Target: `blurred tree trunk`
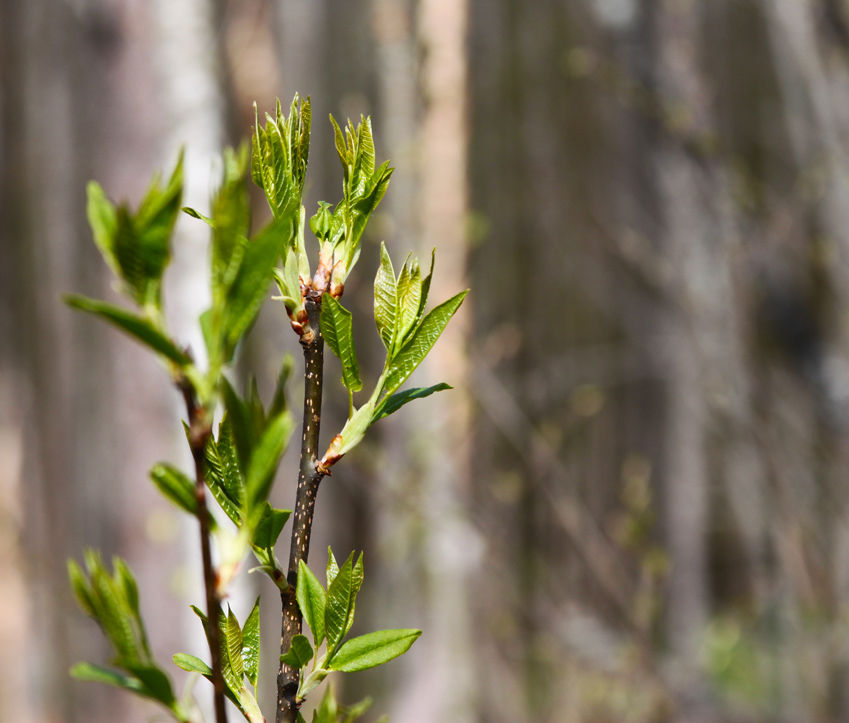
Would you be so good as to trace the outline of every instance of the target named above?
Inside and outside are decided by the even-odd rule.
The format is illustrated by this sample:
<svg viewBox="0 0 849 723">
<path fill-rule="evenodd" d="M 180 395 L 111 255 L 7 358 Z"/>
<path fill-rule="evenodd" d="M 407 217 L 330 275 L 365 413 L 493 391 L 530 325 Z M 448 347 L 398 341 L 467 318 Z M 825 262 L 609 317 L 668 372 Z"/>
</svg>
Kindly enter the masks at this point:
<svg viewBox="0 0 849 723">
<path fill-rule="evenodd" d="M 95 177 L 111 197 L 136 203 L 155 169 L 173 165 L 178 144 L 187 141 L 204 156 L 199 167 L 189 159 L 187 203 L 204 207 L 209 187 L 210 152 L 219 150 L 220 134 L 205 146 L 183 126 L 177 142 L 160 140 L 175 114 L 159 96 L 156 70 L 150 62 L 162 49 L 147 3 L 129 2 L 119 5 L 92 0 L 74 3 L 39 0 L 0 4 L 2 21 L 3 195 L 2 291 L 3 337 L 3 416 L 23 447 L 21 469 L 4 487 L 11 485 L 23 509 L 16 518 L 18 567 L 3 574 L 24 576 L 31 602 L 11 593 L 2 597 L 3 619 L 19 623 L 3 631 L 0 643 L 15 666 L 0 684 L 0 720 L 141 720 L 151 711 L 132 698 L 104 686 L 74 683 L 67 674 L 71 664 L 82 659 L 105 663 L 110 655 L 97 631 L 72 604 L 64 567 L 68 555 L 79 559 L 86 545 L 125 555 L 141 577 L 143 611 L 156 620 L 151 638 L 158 653 L 169 652 L 180 638 L 183 617 L 160 612 L 183 604 L 185 591 L 172 586 L 183 559 L 172 543 L 179 523 L 146 479 L 146 470 L 155 460 L 175 456 L 179 443 L 176 397 L 159 365 L 128 340 L 94 319 L 70 312 L 59 302 L 60 293 L 75 292 L 109 297 L 108 272 L 92 242 L 85 220 L 85 183 Z M 175 308 L 203 301 L 195 283 L 181 283 L 205 269 L 205 250 L 177 245 L 178 267 L 170 274 L 168 300 Z M 180 34 L 181 51 L 189 52 L 192 24 L 172 17 L 167 27 Z M 194 104 L 189 111 L 206 129 L 222 109 Z M 198 89 L 198 75 L 177 93 L 188 100 Z M 158 69 L 171 80 L 180 75 L 169 64 Z M 217 36 L 208 28 L 201 30 L 207 41 Z M 185 324 L 178 324 L 178 334 L 184 339 Z"/>
</svg>

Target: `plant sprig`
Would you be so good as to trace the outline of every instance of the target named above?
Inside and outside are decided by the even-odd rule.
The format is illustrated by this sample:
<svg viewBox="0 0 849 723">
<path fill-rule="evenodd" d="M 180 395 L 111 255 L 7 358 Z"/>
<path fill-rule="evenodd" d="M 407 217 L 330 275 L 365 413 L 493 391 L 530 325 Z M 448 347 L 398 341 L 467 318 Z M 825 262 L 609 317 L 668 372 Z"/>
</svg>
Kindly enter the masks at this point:
<svg viewBox="0 0 849 723">
<path fill-rule="evenodd" d="M 308 224 L 302 200 L 310 147 L 311 104 L 296 95 L 286 116 L 278 100 L 276 114 L 254 129 L 251 149 L 225 150 L 221 184 L 211 200 L 209 216 L 189 207 L 182 210 L 211 229 L 209 276 L 212 303 L 199 319 L 205 347 L 205 366 L 167 330 L 161 282 L 171 256 L 171 239 L 182 202 L 182 153 L 167 183 L 155 177 L 138 208 L 112 203 L 96 182 L 88 187 L 88 215 L 95 242 L 134 310 L 77 295 L 66 296 L 68 305 L 104 319 L 141 343 L 160 359 L 187 405 L 186 436 L 195 464 L 194 476 L 165 461 L 154 466 L 149 476 L 167 500 L 199 522 L 207 609 L 194 607 L 206 634 L 211 662 L 183 652 L 173 656 L 176 666 L 212 681 L 217 723 L 226 723 L 225 697 L 252 723 L 265 723 L 256 699 L 260 660 L 259 598 L 243 623 L 220 604 L 249 551 L 280 590 L 283 609 L 283 637 L 278 675 L 277 723 L 303 721 L 299 709 L 305 698 L 332 672 L 356 672 L 388 662 L 407 651 L 422 632 L 414 629 L 384 630 L 348 639 L 363 578 L 363 557 L 351 554 L 340 567 L 329 548 L 325 587 L 306 565 L 317 489 L 329 469 L 360 442 L 371 425 L 410 402 L 452 387 L 446 384 L 399 390 L 432 348 L 465 297 L 465 290 L 426 312 L 434 260 L 426 277 L 411 254 L 396 276 L 384 244 L 375 284 L 374 319 L 387 353 L 382 372 L 368 399 L 357 408 L 353 396 L 364 389 L 353 337 L 354 317 L 340 302 L 346 280 L 358 260 L 366 224 L 386 192 L 393 170 L 387 161 L 377 166 L 370 118 L 341 128 L 331 116 L 336 146 L 343 169 L 343 195 L 335 207 L 323 201 Z M 110 576 L 96 552 L 85 555 L 87 572 L 70 560 L 69 576 L 81 608 L 100 625 L 115 650 L 114 670 L 84 663 L 72 669 L 75 676 L 116 685 L 160 704 L 179 722 L 196 723 L 200 717 L 189 693 L 178 700 L 167 674 L 152 658 L 139 608 L 137 583 L 125 562 L 117 558 Z M 296 424 L 285 396 L 293 361 L 285 356 L 271 401 L 264 405 L 253 379 L 241 395 L 226 376 L 240 347 L 275 282 L 305 356 L 305 395 L 301 457 L 295 511 L 272 507 L 269 498 L 279 463 Z M 349 418 L 323 454 L 319 453 L 324 341 L 342 363 L 342 382 L 348 394 Z M 364 713 L 370 701 L 347 708 L 338 705 L 329 687 L 313 717 L 313 723 L 350 723 Z M 250 205 L 246 185 L 247 173 L 264 192 L 273 216 L 271 222 L 252 236 Z M 276 544 L 290 517 L 293 521 L 288 566 L 276 556 Z M 304 243 L 307 226 L 318 241 L 318 263 L 313 273 Z M 223 513 L 215 516 L 207 505 L 208 491 Z M 313 641 L 301 634 L 301 619 L 306 619 Z"/>
</svg>

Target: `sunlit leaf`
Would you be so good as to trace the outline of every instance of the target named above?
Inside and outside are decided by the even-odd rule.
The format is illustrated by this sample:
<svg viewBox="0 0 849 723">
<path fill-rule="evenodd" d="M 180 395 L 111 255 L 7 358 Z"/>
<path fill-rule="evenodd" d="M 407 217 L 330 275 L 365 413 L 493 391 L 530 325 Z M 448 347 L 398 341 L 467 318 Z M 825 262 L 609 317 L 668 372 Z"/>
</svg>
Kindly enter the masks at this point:
<svg viewBox="0 0 849 723">
<path fill-rule="evenodd" d="M 387 349 L 392 346 L 397 302 L 397 290 L 395 274 L 392 263 L 384 244 L 382 242 L 380 265 L 374 284 L 374 314 L 377 327 L 380 337 Z"/>
<path fill-rule="evenodd" d="M 246 620 L 242 632 L 242 639 L 243 643 L 242 656 L 244 663 L 244 672 L 251 684 L 256 688 L 258 680 L 260 655 L 260 616 L 259 597 L 256 602 Z"/>
<path fill-rule="evenodd" d="M 361 390 L 363 385 L 359 375 L 359 368 L 353 340 L 351 313 L 330 295 L 326 294 L 322 299 L 321 320 L 321 329 L 322 335 L 330 348 L 342 363 L 344 385 L 353 392 Z"/>
<path fill-rule="evenodd" d="M 387 662 L 405 653 L 418 638 L 421 634 L 421 630 L 407 629 L 378 631 L 354 638 L 344 643 L 328 662 L 330 669 L 345 672 L 355 672 L 371 668 Z"/>
<path fill-rule="evenodd" d="M 392 358 L 385 382 L 385 389 L 389 392 L 395 391 L 415 370 L 430 351 L 450 320 L 461 304 L 468 291 L 463 291 L 436 307 L 426 315 L 409 340 Z"/>
<path fill-rule="evenodd" d="M 453 389 L 454 388 L 444 382 L 427 388 L 415 388 L 406 390 L 387 396 L 376 409 L 372 419 L 372 423 L 395 412 L 406 404 L 414 400 L 424 398 L 432 394 L 440 391 Z"/>
</svg>

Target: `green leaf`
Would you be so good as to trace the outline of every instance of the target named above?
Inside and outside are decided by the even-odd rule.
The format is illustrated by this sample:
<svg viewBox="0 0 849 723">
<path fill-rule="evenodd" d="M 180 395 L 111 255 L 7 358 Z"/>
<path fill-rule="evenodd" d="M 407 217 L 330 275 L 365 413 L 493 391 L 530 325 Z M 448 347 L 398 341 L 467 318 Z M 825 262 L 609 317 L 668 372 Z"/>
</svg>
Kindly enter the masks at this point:
<svg viewBox="0 0 849 723">
<path fill-rule="evenodd" d="M 152 657 L 150 651 L 144 626 L 141 617 L 138 584 L 136 578 L 127 564 L 121 557 L 113 556 L 114 579 L 116 586 L 120 586 L 120 590 L 134 620 L 138 638 L 145 653 L 148 658 Z"/>
<path fill-rule="evenodd" d="M 282 250 L 290 244 L 295 230 L 293 215 L 289 215 L 274 221 L 257 235 L 252 242 L 246 243 L 241 261 L 232 283 L 229 287 L 223 304 L 221 325 L 222 343 L 222 354 L 221 361 L 225 363 L 231 359 L 237 344 L 253 323 L 263 303 L 268 295 L 274 266 Z"/>
<path fill-rule="evenodd" d="M 373 700 L 371 697 L 367 697 L 357 703 L 343 707 L 341 712 L 343 717 L 340 723 L 352 723 L 364 715 L 372 705 Z M 377 723 L 381 723 L 379 719 Z"/>
<path fill-rule="evenodd" d="M 304 668 L 310 661 L 315 653 L 307 637 L 299 634 L 294 637 L 289 651 L 280 657 L 281 661 L 290 667 L 296 669 Z"/>
<path fill-rule="evenodd" d="M 389 372 L 385 381 L 385 389 L 390 393 L 395 391 L 412 374 L 432 348 L 448 323 L 463 301 L 469 291 L 463 291 L 436 307 L 426 315 L 407 343 L 393 356 L 389 366 Z"/>
<path fill-rule="evenodd" d="M 248 192 L 244 181 L 247 165 L 247 150 L 244 146 L 237 152 L 229 148 L 225 150 L 224 159 L 223 179 L 213 202 L 213 232 L 211 253 L 213 302 L 214 306 L 218 306 L 230 283 L 235 269 L 231 270 L 234 259 L 234 253 L 248 234 L 250 229 L 250 206 Z"/>
<path fill-rule="evenodd" d="M 240 626 L 236 617 L 231 609 L 228 612 L 225 630 L 225 634 L 227 658 L 230 667 L 236 680 L 240 681 L 244 675 L 244 664 L 242 656 L 243 638 Z"/>
<path fill-rule="evenodd" d="M 169 708 L 175 705 L 176 701 L 170 679 L 161 669 L 154 665 L 128 665 L 127 670 L 139 679 L 150 694 L 149 697 L 162 703 Z"/>
<path fill-rule="evenodd" d="M 226 685 L 241 708 L 241 692 L 243 685 L 243 663 L 241 659 L 241 633 L 238 627 L 238 622 L 234 616 L 225 614 L 223 610 L 218 609 L 218 623 L 220 647 L 219 646 L 222 674 Z M 212 621 L 202 619 L 208 642 L 210 637 L 209 625 Z M 231 627 L 235 622 L 235 630 Z M 201 611 L 195 610 L 198 615 Z"/>
<path fill-rule="evenodd" d="M 267 501 L 262 504 L 263 510 L 262 515 L 258 524 L 254 532 L 253 544 L 260 548 L 272 551 L 283 529 L 291 514 L 291 510 L 275 509 Z"/>
<path fill-rule="evenodd" d="M 388 416 L 396 411 L 406 404 L 414 400 L 424 398 L 432 394 L 440 391 L 453 389 L 453 387 L 445 383 L 441 383 L 427 388 L 415 388 L 406 390 L 387 396 L 378 406 L 372 418 L 372 424 L 382 418 Z"/>
<path fill-rule="evenodd" d="M 344 636 L 350 615 L 353 609 L 356 594 L 353 567 L 354 552 L 339 569 L 338 573 L 327 591 L 327 601 L 325 615 L 325 625 L 328 649 L 332 651 L 340 642 Z"/>
<path fill-rule="evenodd" d="M 202 214 L 195 209 L 190 207 L 182 207 L 182 212 L 191 217 L 203 221 L 213 229 L 215 225 L 213 219 L 209 217 Z"/>
<path fill-rule="evenodd" d="M 336 699 L 331 686 L 328 686 L 317 709 L 314 712 L 313 719 L 313 723 L 338 723 Z"/>
<path fill-rule="evenodd" d="M 313 634 L 316 647 L 320 646 L 325 636 L 325 621 L 327 598 L 324 588 L 302 560 L 299 560 L 296 595 L 297 601 L 305 620 Z"/>
<path fill-rule="evenodd" d="M 125 204 L 116 208 L 107 200 L 98 184 L 89 184 L 88 214 L 97 244 L 111 268 L 126 284 L 125 290 L 140 306 L 161 308 L 161 277 L 170 258 L 170 238 L 181 205 L 183 155 L 181 153 L 173 173 L 166 186 L 161 188 L 159 176 L 155 176 L 135 215 Z"/>
<path fill-rule="evenodd" d="M 99 316 L 122 330 L 139 341 L 181 367 L 189 365 L 191 361 L 190 357 L 176 346 L 176 344 L 144 317 L 139 316 L 120 307 L 78 295 L 66 295 L 63 301 L 73 308 Z"/>
<path fill-rule="evenodd" d="M 347 422 L 340 433 L 333 439 L 323 460 L 325 465 L 334 463 L 361 442 L 368 428 L 372 422 L 374 411 L 374 403 L 370 400 L 356 411 Z"/>
<path fill-rule="evenodd" d="M 428 275 L 423 279 L 417 320 L 421 320 L 424 314 L 424 310 L 427 303 L 435 265 L 435 254 L 436 250 L 435 247 L 432 251 L 430 269 Z"/>
<path fill-rule="evenodd" d="M 296 95 L 291 105 L 288 118 L 284 115 L 278 98 L 275 119 L 268 116 L 265 128 L 261 127 L 257 116 L 253 139 L 251 170 L 253 181 L 263 189 L 275 218 L 279 218 L 289 213 L 300 204 L 308 161 L 311 112 L 309 97 L 302 101 Z"/>
<path fill-rule="evenodd" d="M 92 597 L 92 593 L 87 582 L 84 574 L 78 564 L 70 558 L 67 562 L 68 575 L 79 606 L 86 615 L 96 619 L 95 601 Z"/>
<path fill-rule="evenodd" d="M 242 653 L 245 674 L 252 685 L 256 688 L 258 681 L 260 654 L 260 598 L 258 597 L 250 613 L 245 622 L 242 632 L 243 646 Z"/>
<path fill-rule="evenodd" d="M 343 384 L 353 392 L 361 390 L 363 385 L 359 375 L 359 370 L 352 332 L 352 314 L 329 294 L 325 294 L 322 300 L 321 317 L 321 333 L 330 348 L 342 363 L 343 371 Z"/>
<path fill-rule="evenodd" d="M 212 669 L 203 661 L 195 656 L 182 653 L 177 653 L 172 658 L 173 662 L 179 667 L 185 671 L 198 673 L 207 676 L 212 676 Z"/>
<path fill-rule="evenodd" d="M 348 175 L 349 156 L 344 136 L 338 124 L 332 115 L 330 115 L 330 120 L 333 126 L 335 143 L 338 156 L 342 165 L 346 180 Z"/>
<path fill-rule="evenodd" d="M 153 697 L 151 691 L 136 677 L 127 675 L 90 663 L 78 663 L 71 668 L 70 675 L 76 679 L 83 681 L 104 683 L 127 690 L 143 697 Z"/>
<path fill-rule="evenodd" d="M 407 629 L 399 629 L 374 632 L 354 638 L 344 643 L 334 656 L 329 660 L 329 669 L 344 672 L 356 672 L 377 666 L 387 662 L 401 655 L 407 651 L 421 634 L 421 630 Z"/>
<path fill-rule="evenodd" d="M 363 583 L 364 575 L 363 553 L 362 552 L 353 567 L 352 572 L 352 584 L 351 603 L 342 636 L 343 639 L 350 630 L 353 624 L 355 612 L 356 599 Z"/>
<path fill-rule="evenodd" d="M 226 422 L 228 436 L 232 441 L 232 443 L 240 470 L 248 470 L 254 446 L 256 442 L 255 431 L 248 406 L 240 397 L 227 379 L 222 375 L 220 385 L 223 400 L 226 411 L 226 415 L 219 429 L 219 443 L 224 434 L 224 427 Z"/>
<path fill-rule="evenodd" d="M 293 356 L 289 353 L 285 353 L 283 357 L 277 380 L 273 397 L 268 409 L 268 417 L 271 418 L 286 411 L 288 407 L 286 393 L 286 389 L 288 381 L 291 376 L 294 366 Z"/>
<path fill-rule="evenodd" d="M 397 301 L 397 289 L 395 275 L 391 260 L 385 247 L 385 243 L 381 243 L 381 255 L 380 266 L 374 282 L 374 314 L 377 327 L 380 337 L 387 349 L 392 347 Z"/>
<path fill-rule="evenodd" d="M 326 572 L 326 578 L 328 589 L 339 572 L 339 567 L 330 547 L 328 547 L 328 560 Z"/>
<path fill-rule="evenodd" d="M 114 578 L 108 574 L 99 555 L 91 550 L 86 550 L 86 561 L 90 576 L 91 596 L 97 620 L 116 652 L 118 661 L 122 664 L 140 662 L 145 654 L 145 638 L 142 625 L 133 608 L 132 601 L 127 600 L 124 586 L 117 572 Z"/>
<path fill-rule="evenodd" d="M 205 480 L 214 497 L 222 509 L 233 522 L 237 525 L 241 523 L 241 512 L 243 492 L 234 500 L 229 491 L 228 476 L 232 470 L 238 475 L 240 491 L 244 487 L 233 448 L 223 443 L 223 438 L 219 430 L 219 441 L 209 438 L 205 451 L 206 463 L 207 461 Z M 228 452 L 232 453 L 232 460 L 227 456 Z M 229 469 L 232 464 L 233 470 Z"/>
<path fill-rule="evenodd" d="M 258 508 L 268 495 L 281 457 L 294 427 L 294 421 L 289 413 L 285 412 L 270 420 L 252 453 L 249 467 L 245 476 L 245 486 L 249 511 Z M 259 521 L 259 517 L 253 524 Z"/>
<path fill-rule="evenodd" d="M 176 505 L 193 516 L 197 515 L 198 507 L 194 483 L 178 469 L 168 463 L 159 463 L 151 469 L 150 476 L 156 486 L 162 494 Z"/>
<path fill-rule="evenodd" d="M 107 263 L 115 275 L 121 277 L 121 269 L 115 256 L 114 239 L 117 228 L 117 218 L 115 206 L 107 198 L 102 188 L 97 182 L 91 181 L 87 187 L 87 215 L 95 243 Z"/>
<path fill-rule="evenodd" d="M 395 328 L 393 334 L 393 350 L 403 345 L 406 335 L 416 322 L 421 294 L 421 274 L 418 263 L 409 255 L 402 269 L 397 284 L 397 300 L 395 318 Z"/>
</svg>

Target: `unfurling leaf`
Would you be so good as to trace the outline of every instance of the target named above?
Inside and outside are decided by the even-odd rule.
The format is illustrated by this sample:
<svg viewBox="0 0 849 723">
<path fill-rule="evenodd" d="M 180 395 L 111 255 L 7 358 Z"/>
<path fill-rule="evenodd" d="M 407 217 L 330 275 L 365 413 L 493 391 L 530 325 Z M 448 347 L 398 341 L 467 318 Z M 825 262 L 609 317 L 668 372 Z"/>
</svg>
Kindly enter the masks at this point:
<svg viewBox="0 0 849 723">
<path fill-rule="evenodd" d="M 359 560 L 355 568 L 353 560 L 353 551 L 346 562 L 342 565 L 327 592 L 327 602 L 325 616 L 325 621 L 328 650 L 332 650 L 337 647 L 350 627 L 354 610 L 356 597 L 362 582 L 362 559 Z"/>
<path fill-rule="evenodd" d="M 380 264 L 374 284 L 374 315 L 379 335 L 387 350 L 391 348 L 393 339 L 397 301 L 397 285 L 392 263 L 384 244 L 382 242 Z"/>
<path fill-rule="evenodd" d="M 234 613 L 230 609 L 227 616 L 224 628 L 225 636 L 225 647 L 227 655 L 227 660 L 236 680 L 240 681 L 244 675 L 244 662 L 242 656 L 243 638 L 240 626 Z"/>
<path fill-rule="evenodd" d="M 296 594 L 297 601 L 306 622 L 312 632 L 316 647 L 320 646 L 325 636 L 325 623 L 327 599 L 324 588 L 302 560 L 300 559 L 298 569 L 298 580 Z"/>
<path fill-rule="evenodd" d="M 441 334 L 449 321 L 462 303 L 468 291 L 463 291 L 436 307 L 426 315 L 411 337 L 397 353 L 392 356 L 385 384 L 386 391 L 391 393 L 398 389 L 415 370 L 430 351 Z"/>
<path fill-rule="evenodd" d="M 242 653 L 245 675 L 255 688 L 258 682 L 260 651 L 260 600 L 258 596 L 253 608 L 247 618 L 242 631 L 243 648 Z"/>
<path fill-rule="evenodd" d="M 321 313 L 321 327 L 322 335 L 333 352 L 342 362 L 343 372 L 343 385 L 353 392 L 361 390 L 363 385 L 359 375 L 359 368 L 353 340 L 352 327 L 352 314 L 328 294 L 323 297 Z"/>
</svg>

